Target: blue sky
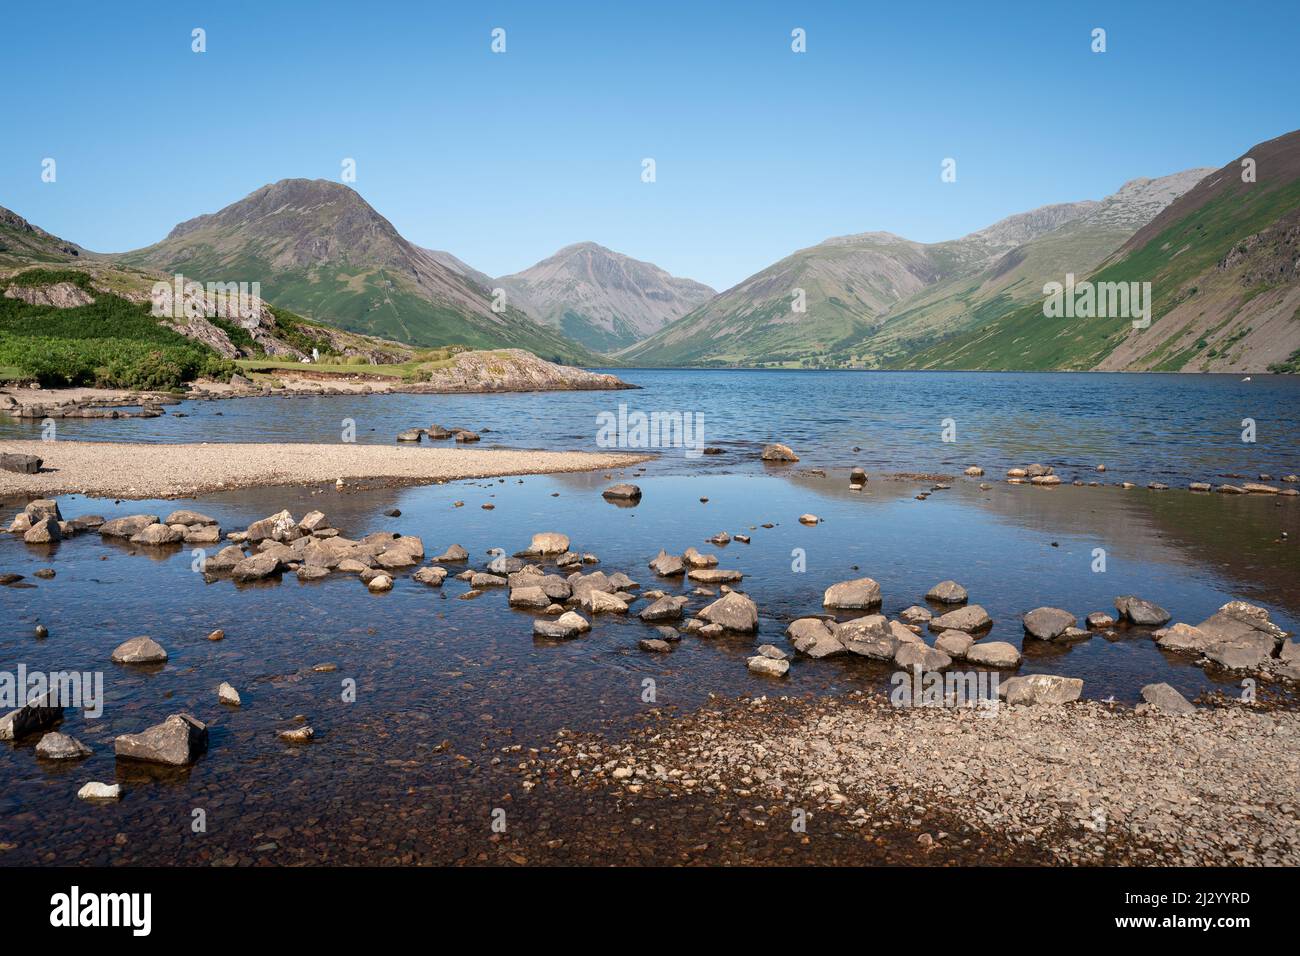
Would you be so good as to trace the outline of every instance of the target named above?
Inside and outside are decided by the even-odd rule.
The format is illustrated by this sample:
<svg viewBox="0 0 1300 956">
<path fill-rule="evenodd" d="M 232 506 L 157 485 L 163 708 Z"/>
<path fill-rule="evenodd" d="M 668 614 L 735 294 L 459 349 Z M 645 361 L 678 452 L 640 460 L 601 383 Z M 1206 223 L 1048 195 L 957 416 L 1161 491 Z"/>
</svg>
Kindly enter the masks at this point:
<svg viewBox="0 0 1300 956">
<path fill-rule="evenodd" d="M 1300 3 L 852 3 L 409 3 L 74 2 L 51 6 L 3 1 L 5 80 L 0 86 L 0 202 L 54 233 L 98 251 L 121 251 L 158 241 L 179 221 L 219 208 L 285 176 L 339 179 L 343 157 L 356 158 L 358 191 L 414 243 L 449 251 L 493 276 L 523 269 L 568 243 L 591 240 L 723 289 L 795 250 L 841 234 L 885 229 L 923 242 L 954 238 L 1016 212 L 1054 202 L 1103 197 L 1131 178 L 1226 163 L 1254 144 L 1300 126 L 1294 65 Z M 1107 53 L 1090 52 L 1092 28 L 1107 29 Z M 190 52 L 193 27 L 207 30 L 207 53 Z M 505 28 L 507 53 L 491 53 L 491 30 Z M 940 182 L 940 163 L 957 159 L 957 182 Z M 40 181 L 44 157 L 57 159 L 57 182 Z M 807 30 L 807 53 L 792 53 L 790 32 Z M 641 162 L 655 159 L 657 182 L 641 182 Z"/>
</svg>

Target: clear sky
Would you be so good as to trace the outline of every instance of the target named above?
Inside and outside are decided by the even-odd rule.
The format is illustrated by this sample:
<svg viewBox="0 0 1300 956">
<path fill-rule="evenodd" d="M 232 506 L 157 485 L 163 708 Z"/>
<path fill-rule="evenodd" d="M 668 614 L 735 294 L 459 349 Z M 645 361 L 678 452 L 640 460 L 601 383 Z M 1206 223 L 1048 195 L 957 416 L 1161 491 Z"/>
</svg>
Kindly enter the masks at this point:
<svg viewBox="0 0 1300 956">
<path fill-rule="evenodd" d="M 121 251 L 158 241 L 179 221 L 225 206 L 268 182 L 287 177 L 339 178 L 344 157 L 357 160 L 356 189 L 409 240 L 453 253 L 492 276 L 518 271 L 571 242 L 590 240 L 722 289 L 802 247 L 834 235 L 885 229 L 923 242 L 954 238 L 1013 213 L 1054 202 L 1103 197 L 1128 179 L 1226 163 L 1255 143 L 1300 127 L 1295 47 L 1300 38 L 1300 2 L 903 2 L 398 3 L 394 2 L 72 2 L 53 5 L 0 0 L 4 65 L 0 87 L 0 202 L 55 234 L 98 251 Z M 806 29 L 807 53 L 791 52 L 792 29 Z M 941 162 L 957 159 L 957 182 L 941 183 Z M 190 51 L 194 27 L 206 29 L 207 53 Z M 1107 30 L 1105 54 L 1090 51 L 1095 26 Z M 40 181 L 45 157 L 57 160 L 57 182 Z M 506 30 L 506 53 L 491 52 L 491 30 Z M 656 183 L 641 182 L 642 159 L 656 161 Z"/>
</svg>

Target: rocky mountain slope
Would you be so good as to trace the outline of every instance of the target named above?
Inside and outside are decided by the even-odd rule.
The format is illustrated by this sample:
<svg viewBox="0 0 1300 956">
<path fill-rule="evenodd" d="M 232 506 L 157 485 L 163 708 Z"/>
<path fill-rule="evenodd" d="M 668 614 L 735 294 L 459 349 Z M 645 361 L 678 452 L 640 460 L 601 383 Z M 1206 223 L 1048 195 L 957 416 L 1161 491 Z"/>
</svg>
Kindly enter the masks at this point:
<svg viewBox="0 0 1300 956">
<path fill-rule="evenodd" d="M 1152 325 L 1137 329 L 1128 317 L 1077 319 L 1045 317 L 1041 298 L 921 351 L 903 364 L 917 368 L 1082 369 L 1182 371 L 1295 371 L 1300 358 L 1300 131 L 1255 146 L 1198 182 L 1137 231 L 1086 278 L 1091 282 L 1151 282 Z M 1243 180 L 1243 161 L 1249 158 L 1255 163 L 1255 182 Z"/>
<path fill-rule="evenodd" d="M 495 285 L 507 291 L 507 300 L 541 323 L 554 328 L 580 344 L 597 351 L 614 351 L 642 340 L 714 296 L 714 289 L 693 280 L 674 277 L 655 265 L 622 255 L 590 241 L 563 247 L 559 252 L 527 269 L 495 280 Z"/>
<path fill-rule="evenodd" d="M 287 179 L 264 187 L 217 212 L 183 222 L 158 244 L 113 257 L 117 262 L 181 273 L 201 281 L 259 281 L 265 300 L 341 328 L 422 346 L 521 347 L 545 357 L 587 364 L 598 361 L 594 355 L 514 308 L 493 311 L 490 294 L 468 272 L 449 267 L 446 256 L 411 244 L 350 187 L 325 180 Z"/>
</svg>

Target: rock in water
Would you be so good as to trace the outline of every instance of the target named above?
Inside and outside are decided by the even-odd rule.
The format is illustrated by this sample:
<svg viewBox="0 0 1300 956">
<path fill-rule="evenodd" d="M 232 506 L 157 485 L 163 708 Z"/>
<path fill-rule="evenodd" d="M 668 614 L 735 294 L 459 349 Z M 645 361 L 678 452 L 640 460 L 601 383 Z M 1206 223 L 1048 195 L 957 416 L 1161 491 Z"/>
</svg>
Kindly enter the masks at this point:
<svg viewBox="0 0 1300 956">
<path fill-rule="evenodd" d="M 424 433 L 422 429 L 418 428 L 412 428 L 400 431 L 396 437 L 396 441 L 417 443 L 421 441 Z"/>
<path fill-rule="evenodd" d="M 110 520 L 100 526 L 99 533 L 104 537 L 111 537 L 130 538 L 152 524 L 159 523 L 159 517 L 155 515 L 132 515 Z"/>
<path fill-rule="evenodd" d="M 570 540 L 568 536 L 557 532 L 542 532 L 533 535 L 528 553 L 534 555 L 548 555 L 561 554 L 569 550 Z"/>
<path fill-rule="evenodd" d="M 436 562 L 455 562 L 466 561 L 469 556 L 467 550 L 458 544 L 453 544 L 442 554 L 431 559 Z"/>
<path fill-rule="evenodd" d="M 788 661 L 783 659 L 775 659 L 762 655 L 748 657 L 747 667 L 752 672 L 772 677 L 783 677 L 787 675 L 790 666 Z"/>
<path fill-rule="evenodd" d="M 638 485 L 627 483 L 621 483 L 610 486 L 601 493 L 607 499 L 628 501 L 639 500 L 642 496 L 642 492 Z"/>
<path fill-rule="evenodd" d="M 945 631 L 937 636 L 934 645 L 936 649 L 942 651 L 954 659 L 964 659 L 974 643 L 973 639 L 970 635 L 960 631 Z"/>
<path fill-rule="evenodd" d="M 996 642 L 975 643 L 968 649 L 965 656 L 968 662 L 992 667 L 1009 669 L 1017 666 L 1021 659 L 1019 651 L 1012 645 L 1006 642 Z"/>
<path fill-rule="evenodd" d="M 816 659 L 846 653 L 846 647 L 837 638 L 827 623 L 817 618 L 802 618 L 794 621 L 787 627 L 786 633 L 794 647 L 800 652 Z"/>
<path fill-rule="evenodd" d="M 661 639 L 642 639 L 637 643 L 640 650 L 652 653 L 669 653 L 672 649 L 670 644 Z"/>
<path fill-rule="evenodd" d="M 976 604 L 963 607 L 934 618 L 929 621 L 929 628 L 936 633 L 946 630 L 955 630 L 970 633 L 975 633 L 991 626 L 992 620 L 982 606 Z"/>
<path fill-rule="evenodd" d="M 236 707 L 241 706 L 241 699 L 239 694 L 234 687 L 227 682 L 223 682 L 219 686 L 217 691 L 219 700 L 221 703 Z"/>
<path fill-rule="evenodd" d="M 306 743 L 312 740 L 314 736 L 314 730 L 309 726 L 303 726 L 279 732 L 278 737 L 286 742 L 296 744 L 301 744 Z"/>
<path fill-rule="evenodd" d="M 658 599 L 643 609 L 639 615 L 641 619 L 648 622 L 680 619 L 688 599 L 684 596 L 669 595 Z"/>
<path fill-rule="evenodd" d="M 29 734 L 51 727 L 63 717 L 63 706 L 55 706 L 56 696 L 48 691 L 44 695 L 29 700 L 27 704 L 0 717 L 0 740 L 17 740 Z"/>
<path fill-rule="evenodd" d="M 117 784 L 106 784 L 99 782 L 88 782 L 76 793 L 79 799 L 93 801 L 101 800 L 106 801 L 121 799 L 121 786 Z"/>
<path fill-rule="evenodd" d="M 871 608 L 881 603 L 881 592 L 879 584 L 871 578 L 862 578 L 834 584 L 824 592 L 823 605 L 828 608 L 854 610 Z"/>
<path fill-rule="evenodd" d="M 114 663 L 129 664 L 153 664 L 165 662 L 168 658 L 167 652 L 156 642 L 147 636 L 141 636 L 129 640 L 121 644 L 112 652 L 111 659 Z"/>
<path fill-rule="evenodd" d="M 1171 619 L 1171 615 L 1163 608 L 1153 603 L 1130 595 L 1115 598 L 1115 605 L 1121 617 L 1134 625 L 1158 627 L 1166 623 Z"/>
<path fill-rule="evenodd" d="M 732 591 L 700 611 L 698 616 L 712 624 L 717 624 L 726 630 L 744 633 L 749 633 L 757 630 L 758 618 L 757 607 L 751 599 L 737 591 Z"/>
<path fill-rule="evenodd" d="M 58 542 L 62 539 L 62 533 L 58 521 L 51 517 L 44 517 L 33 523 L 24 534 L 24 542 L 31 544 L 38 544 Z"/>
<path fill-rule="evenodd" d="M 1154 709 L 1175 714 L 1187 714 L 1196 712 L 1196 707 L 1174 688 L 1167 683 L 1155 683 L 1144 686 L 1140 692 L 1143 700 Z"/>
<path fill-rule="evenodd" d="M 1068 629 L 1076 625 L 1076 618 L 1066 610 L 1049 607 L 1039 607 L 1025 614 L 1023 620 L 1024 631 L 1041 640 L 1051 641 L 1060 636 Z"/>
<path fill-rule="evenodd" d="M 761 454 L 761 459 L 765 461 L 784 462 L 797 462 L 801 459 L 786 445 L 778 443 L 771 443 L 764 447 Z"/>
<path fill-rule="evenodd" d="M 138 734 L 125 734 L 117 737 L 114 746 L 117 757 L 172 766 L 183 766 L 191 764 L 206 750 L 208 742 L 208 732 L 205 724 L 188 714 L 181 713 L 169 715 L 164 722 L 150 727 Z"/>
<path fill-rule="evenodd" d="M 685 563 L 681 556 L 671 555 L 661 549 L 658 555 L 650 562 L 649 567 L 656 574 L 663 577 L 673 577 L 680 576 L 685 573 Z"/>
<path fill-rule="evenodd" d="M 45 733 L 36 746 L 36 756 L 43 759 L 54 760 L 68 760 L 79 759 L 91 755 L 92 750 L 71 736 L 56 732 Z"/>
<path fill-rule="evenodd" d="M 420 568 L 412 576 L 413 580 L 423 584 L 435 587 L 440 587 L 449 573 L 444 568 L 433 566 Z"/>
<path fill-rule="evenodd" d="M 952 659 L 943 651 L 929 647 L 922 643 L 906 643 L 899 646 L 894 657 L 894 664 L 899 667 L 908 670 L 918 669 L 925 672 L 936 671 L 947 667 L 952 663 Z"/>
<path fill-rule="evenodd" d="M 964 604 L 968 598 L 968 590 L 953 580 L 946 580 L 937 584 L 929 590 L 925 596 L 927 600 L 938 603 L 953 604 Z"/>
</svg>

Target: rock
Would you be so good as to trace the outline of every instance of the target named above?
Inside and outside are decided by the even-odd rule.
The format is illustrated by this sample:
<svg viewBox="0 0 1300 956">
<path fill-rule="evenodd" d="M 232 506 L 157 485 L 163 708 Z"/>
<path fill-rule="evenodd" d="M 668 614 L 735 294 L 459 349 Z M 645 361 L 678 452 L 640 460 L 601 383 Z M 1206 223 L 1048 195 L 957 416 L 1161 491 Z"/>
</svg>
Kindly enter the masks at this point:
<svg viewBox="0 0 1300 956">
<path fill-rule="evenodd" d="M 712 624 L 716 624 L 729 631 L 748 633 L 757 630 L 758 616 L 756 605 L 751 599 L 737 591 L 733 591 L 708 605 L 700 611 L 698 616 Z"/>
<path fill-rule="evenodd" d="M 390 591 L 393 586 L 393 581 L 391 577 L 386 574 L 380 573 L 371 578 L 367 583 L 368 589 L 373 593 L 378 593 Z"/>
<path fill-rule="evenodd" d="M 1140 626 L 1160 626 L 1166 623 L 1171 619 L 1171 615 L 1163 608 L 1155 604 L 1130 595 L 1115 598 L 1115 605 L 1121 618 Z"/>
<path fill-rule="evenodd" d="M 433 558 L 432 560 L 439 563 L 446 562 L 458 562 L 468 560 L 469 555 L 465 548 L 458 544 L 453 544 L 442 554 Z"/>
<path fill-rule="evenodd" d="M 799 517 L 799 522 L 806 525 L 815 525 L 819 523 L 821 519 L 817 516 L 809 513 L 808 514 L 804 514 Z"/>
<path fill-rule="evenodd" d="M 570 627 L 576 628 L 580 633 L 585 633 L 591 630 L 591 623 L 575 611 L 567 611 L 558 618 L 555 623 Z"/>
<path fill-rule="evenodd" d="M 281 731 L 277 734 L 278 738 L 288 743 L 295 744 L 304 744 L 310 742 L 314 737 L 314 731 L 312 727 L 308 726 L 299 727 Z"/>
<path fill-rule="evenodd" d="M 1216 613 L 1197 626 L 1211 640 L 1236 640 L 1250 637 L 1255 634 L 1263 634 L 1273 639 L 1274 643 L 1279 644 L 1286 638 L 1286 632 L 1271 622 L 1268 610 L 1242 601 L 1231 601 L 1222 606 Z"/>
<path fill-rule="evenodd" d="M 203 566 L 204 570 L 213 572 L 230 571 L 245 559 L 244 552 L 239 547 L 232 545 L 221 549 L 216 555 L 206 559 Z"/>
<path fill-rule="evenodd" d="M 1116 623 L 1115 618 L 1106 612 L 1093 612 L 1087 615 L 1086 623 L 1089 628 L 1099 629 L 1103 629 L 1111 627 Z"/>
<path fill-rule="evenodd" d="M 794 621 L 787 627 L 786 633 L 797 651 L 817 659 L 847 652 L 845 646 L 835 635 L 827 623 L 818 618 L 802 618 Z"/>
<path fill-rule="evenodd" d="M 504 555 L 500 555 L 487 564 L 487 570 L 494 575 L 508 575 L 521 571 L 526 565 L 522 559 Z"/>
<path fill-rule="evenodd" d="M 241 706 L 241 699 L 239 694 L 232 685 L 227 682 L 223 682 L 219 686 L 217 690 L 219 702 L 225 704 L 236 707 Z"/>
<path fill-rule="evenodd" d="M 192 544 L 217 544 L 221 539 L 221 529 L 216 524 L 188 529 L 183 535 L 184 542 Z"/>
<path fill-rule="evenodd" d="M 593 589 L 586 592 L 580 600 L 581 605 L 590 613 L 594 614 L 603 613 L 611 613 L 622 614 L 627 612 L 628 606 L 623 600 L 611 594 Z"/>
<path fill-rule="evenodd" d="M 994 641 L 995 642 L 975 643 L 966 651 L 965 659 L 972 663 L 999 668 L 1014 668 L 1020 663 L 1021 657 L 1019 651 L 1010 643 Z"/>
<path fill-rule="evenodd" d="M 454 429 L 454 441 L 462 443 L 471 443 L 480 441 L 480 436 L 475 432 L 465 429 Z"/>
<path fill-rule="evenodd" d="M 928 609 L 917 605 L 913 605 L 905 609 L 899 613 L 899 617 L 904 623 L 916 625 L 921 625 L 926 623 L 933 618 L 932 612 Z"/>
<path fill-rule="evenodd" d="M 1068 629 L 1076 626 L 1076 618 L 1066 610 L 1049 607 L 1039 607 L 1025 614 L 1023 618 L 1024 631 L 1039 640 L 1051 641 L 1061 636 Z"/>
<path fill-rule="evenodd" d="M 643 609 L 639 615 L 641 619 L 648 622 L 679 619 L 682 615 L 688 599 L 684 596 L 673 596 L 669 595 L 658 599 Z"/>
<path fill-rule="evenodd" d="M 35 749 L 36 756 L 41 759 L 54 760 L 69 760 L 80 759 L 92 754 L 92 750 L 71 736 L 56 732 L 50 732 L 43 735 Z"/>
<path fill-rule="evenodd" d="M 421 441 L 424 433 L 422 429 L 418 428 L 409 428 L 398 433 L 396 437 L 396 441 L 401 442 L 410 442 L 417 443 Z"/>
<path fill-rule="evenodd" d="M 1225 668 L 1233 670 L 1253 670 L 1262 667 L 1272 656 L 1272 652 L 1275 646 L 1273 639 L 1267 635 L 1256 632 L 1239 638 L 1214 641 L 1203 648 L 1201 652 L 1207 659 Z"/>
<path fill-rule="evenodd" d="M 105 522 L 103 517 L 95 514 L 77 516 L 67 523 L 69 534 L 77 534 L 88 531 L 92 531 L 100 529 Z"/>
<path fill-rule="evenodd" d="M 27 544 L 38 544 L 59 542 L 63 537 L 59 522 L 51 517 L 43 517 L 36 521 L 24 532 L 23 539 Z"/>
<path fill-rule="evenodd" d="M 1167 683 L 1153 683 L 1143 687 L 1140 693 L 1143 700 L 1157 710 L 1175 714 L 1186 714 L 1195 713 L 1197 708 L 1172 686 Z"/>
<path fill-rule="evenodd" d="M 788 661 L 783 659 L 775 659 L 762 655 L 758 655 L 747 658 L 747 667 L 752 672 L 772 677 L 783 677 L 787 675 L 790 665 Z"/>
<path fill-rule="evenodd" d="M 824 592 L 823 607 L 847 610 L 869 609 L 881 604 L 881 593 L 879 584 L 870 577 L 835 583 Z"/>
<path fill-rule="evenodd" d="M 928 623 L 931 630 L 936 633 L 946 630 L 955 630 L 970 633 L 975 633 L 991 626 L 992 620 L 982 606 L 976 604 L 960 608 L 931 619 Z"/>
<path fill-rule="evenodd" d="M 572 590 L 570 585 L 564 578 L 557 574 L 541 574 L 534 570 L 529 569 L 509 575 L 507 581 L 510 588 L 535 587 L 541 589 L 551 602 L 563 602 L 571 596 Z"/>
<path fill-rule="evenodd" d="M 556 640 L 565 640 L 577 637 L 583 631 L 572 622 L 563 620 L 568 615 L 563 615 L 555 621 L 548 621 L 541 619 L 533 620 L 533 636 Z"/>
<path fill-rule="evenodd" d="M 1242 486 L 1244 491 L 1250 494 L 1278 494 L 1279 489 L 1273 486 L 1259 483 L 1247 483 Z"/>
<path fill-rule="evenodd" d="M 614 500 L 623 500 L 628 501 L 639 500 L 642 496 L 641 489 L 636 484 L 623 483 L 610 486 L 602 492 L 602 496 L 607 499 Z"/>
<path fill-rule="evenodd" d="M 285 542 L 300 536 L 300 531 L 297 522 L 288 510 L 283 510 L 275 514 L 251 523 L 246 531 L 246 539 L 249 543 L 256 544 L 264 540 L 269 539 L 281 542 Z"/>
<path fill-rule="evenodd" d="M 1055 475 L 1038 475 L 1030 478 L 1030 483 L 1037 486 L 1056 486 L 1061 484 L 1061 478 Z"/>
<path fill-rule="evenodd" d="M 440 587 L 449 573 L 441 567 L 432 566 L 420 568 L 412 576 L 413 580 L 423 584 L 435 587 Z"/>
<path fill-rule="evenodd" d="M 743 580 L 743 573 L 735 570 L 711 568 L 707 569 L 693 569 L 687 574 L 688 579 L 704 584 L 712 584 L 735 583 Z"/>
<path fill-rule="evenodd" d="M 508 605 L 512 607 L 521 607 L 539 609 L 544 609 L 550 606 L 551 600 L 540 586 L 526 586 L 512 589 L 508 596 Z"/>
<path fill-rule="evenodd" d="M 89 782 L 80 788 L 77 795 L 79 799 L 91 801 L 107 801 L 121 799 L 121 786 L 117 784 L 105 784 L 101 782 Z"/>
<path fill-rule="evenodd" d="M 1030 705 L 1051 705 L 1068 703 L 1079 699 L 1083 686 L 1082 679 L 1040 674 L 1009 678 L 1005 683 L 1006 691 L 1006 704 L 1011 705 L 1023 704 Z"/>
<path fill-rule="evenodd" d="M 318 531 L 323 531 L 327 529 L 326 520 L 326 516 L 321 512 L 317 510 L 313 510 L 304 515 L 298 524 L 299 529 L 307 534 L 313 534 Z"/>
<path fill-rule="evenodd" d="M 1278 656 L 1279 660 L 1284 663 L 1291 664 L 1300 663 L 1300 645 L 1294 640 L 1288 640 L 1281 645 Z"/>
<path fill-rule="evenodd" d="M 208 746 L 208 733 L 206 725 L 189 714 L 179 713 L 170 715 L 161 723 L 148 728 L 139 734 L 122 734 L 115 739 L 114 749 L 117 757 L 172 766 L 191 765 Z"/>
<path fill-rule="evenodd" d="M 264 579 L 280 570 L 281 560 L 279 556 L 270 552 L 266 552 L 242 559 L 231 568 L 231 576 L 235 581 L 243 583 Z"/>
<path fill-rule="evenodd" d="M 850 485 L 862 486 L 868 483 L 868 476 L 864 469 L 860 467 L 854 467 L 850 473 Z"/>
<path fill-rule="evenodd" d="M 43 464 L 43 459 L 33 455 L 10 453 L 0 453 L 0 470 L 26 474 L 35 474 L 39 472 Z"/>
<path fill-rule="evenodd" d="M 885 661 L 892 660 L 901 642 L 899 638 L 890 628 L 884 615 L 875 614 L 861 617 L 839 624 L 827 623 L 826 628 L 847 652 L 873 659 Z M 809 629 L 814 638 L 820 636 L 815 629 Z"/>
<path fill-rule="evenodd" d="M 1189 490 L 1195 492 L 1209 492 L 1213 489 L 1209 483 L 1199 482 L 1193 482 L 1189 484 Z"/>
<path fill-rule="evenodd" d="M 112 537 L 129 538 L 151 525 L 159 523 L 159 518 L 155 515 L 132 515 L 110 520 L 100 526 L 99 533 L 104 537 Z"/>
<path fill-rule="evenodd" d="M 561 554 L 569 550 L 570 540 L 568 536 L 557 532 L 542 532 L 533 535 L 528 553 L 535 555 L 548 555 Z"/>
<path fill-rule="evenodd" d="M 1229 484 L 1222 484 L 1215 489 L 1216 493 L 1238 495 L 1247 494 L 1246 490 L 1243 488 Z"/>
<path fill-rule="evenodd" d="M 180 543 L 184 538 L 184 533 L 169 525 L 159 523 L 148 526 L 130 538 L 131 543 L 149 546 L 159 546 Z"/>
<path fill-rule="evenodd" d="M 797 462 L 801 459 L 787 446 L 779 443 L 772 443 L 765 446 L 761 453 L 761 459 L 765 461 L 782 462 Z"/>
<path fill-rule="evenodd" d="M 683 575 L 685 571 L 685 563 L 681 556 L 671 555 L 661 549 L 659 553 L 649 564 L 649 568 L 656 574 L 662 577 L 674 577 Z"/>
<path fill-rule="evenodd" d="M 984 475 L 984 471 L 981 467 L 975 466 L 970 466 L 964 470 L 964 475 L 971 477 L 981 477 Z"/>
<path fill-rule="evenodd" d="M 189 526 L 194 525 L 214 525 L 218 524 L 217 520 L 201 513 L 190 510 L 181 509 L 172 512 L 161 522 L 167 526 L 178 524 Z"/>
<path fill-rule="evenodd" d="M 653 653 L 667 653 L 672 650 L 671 645 L 661 639 L 642 639 L 637 643 L 640 650 Z"/>
<path fill-rule="evenodd" d="M 48 690 L 45 694 L 29 699 L 23 706 L 9 712 L 0 718 L 0 740 L 16 741 L 29 734 L 44 730 L 56 724 L 63 716 L 63 707 L 56 704 L 56 696 Z"/>
<path fill-rule="evenodd" d="M 1209 636 L 1196 627 L 1182 623 L 1178 623 L 1155 634 L 1156 643 L 1166 650 L 1198 653 L 1213 642 Z"/>
<path fill-rule="evenodd" d="M 788 659 L 790 655 L 783 650 L 771 644 L 764 644 L 757 647 L 757 653 L 761 656 L 775 660 L 784 660 Z"/>
<path fill-rule="evenodd" d="M 685 564 L 693 568 L 704 568 L 716 566 L 719 562 L 718 556 L 705 554 L 698 551 L 695 547 L 692 546 L 687 548 L 682 557 Z"/>
<path fill-rule="evenodd" d="M 951 657 L 941 650 L 929 647 L 922 643 L 906 643 L 899 646 L 893 658 L 894 664 L 899 667 L 908 670 L 917 669 L 928 672 L 940 670 L 951 665 L 952 661 Z"/>
<path fill-rule="evenodd" d="M 111 660 L 116 663 L 127 664 L 153 664 L 165 662 L 168 658 L 167 652 L 156 642 L 147 636 L 141 636 L 129 640 L 119 645 L 111 654 Z"/>
<path fill-rule="evenodd" d="M 939 603 L 952 604 L 964 604 L 968 598 L 967 590 L 959 584 L 951 580 L 946 580 L 937 584 L 928 591 L 925 596 L 926 600 Z"/>
<path fill-rule="evenodd" d="M 1024 476 L 1031 478 L 1036 478 L 1052 476 L 1054 472 L 1054 468 L 1036 463 L 1027 466 L 1024 470 Z"/>
<path fill-rule="evenodd" d="M 974 643 L 973 639 L 970 635 L 960 631 L 945 631 L 937 636 L 934 645 L 935 649 L 942 651 L 950 657 L 956 660 L 965 658 Z"/>
<path fill-rule="evenodd" d="M 44 518 L 51 518 L 58 523 L 63 520 L 57 501 L 52 499 L 37 499 L 28 503 L 25 507 L 23 513 L 29 520 L 33 524 Z"/>
</svg>

